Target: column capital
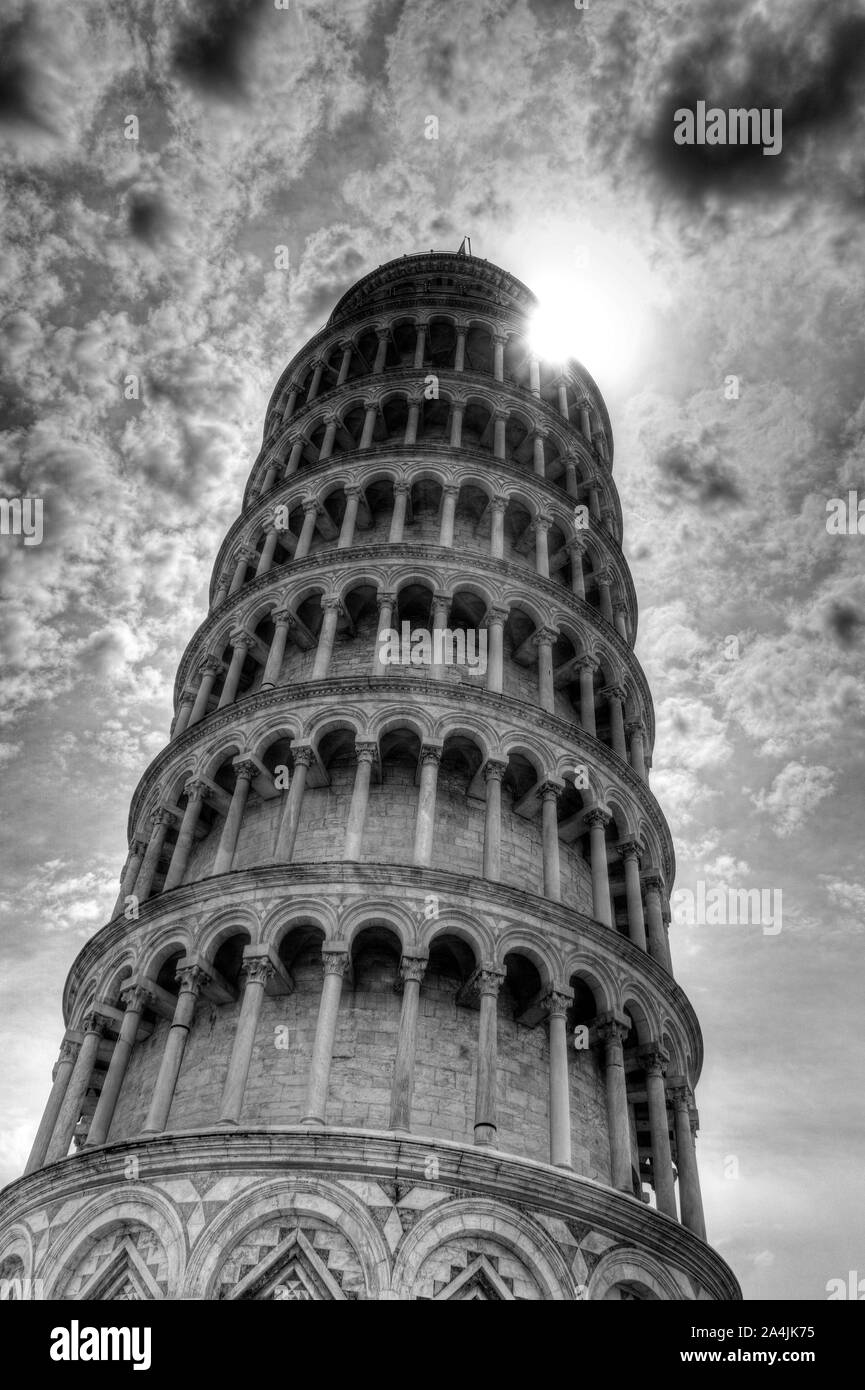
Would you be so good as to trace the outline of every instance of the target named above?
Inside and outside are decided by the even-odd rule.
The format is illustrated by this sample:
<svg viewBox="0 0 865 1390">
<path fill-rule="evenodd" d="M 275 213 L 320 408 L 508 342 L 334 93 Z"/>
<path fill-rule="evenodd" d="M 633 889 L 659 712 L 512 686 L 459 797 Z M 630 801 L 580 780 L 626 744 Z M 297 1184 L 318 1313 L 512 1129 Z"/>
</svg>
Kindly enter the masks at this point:
<svg viewBox="0 0 865 1390">
<path fill-rule="evenodd" d="M 489 500 L 489 505 L 492 510 L 504 513 L 507 507 L 509 499 L 501 496 L 495 496 Z"/>
<path fill-rule="evenodd" d="M 676 1109 L 688 1112 L 689 1116 L 693 1108 L 693 1094 L 686 1077 L 678 1075 L 668 1077 L 666 1087 L 668 1097 Z"/>
<path fill-rule="evenodd" d="M 497 329 L 492 333 L 493 342 L 504 345 L 507 343 L 510 336 L 508 332 Z"/>
<path fill-rule="evenodd" d="M 138 836 L 134 836 L 129 845 L 129 854 L 132 856 L 142 856 L 146 852 L 147 844 L 146 840 Z"/>
<path fill-rule="evenodd" d="M 536 532 L 547 532 L 553 523 L 554 518 L 549 514 L 545 513 L 541 513 L 535 518 L 532 529 Z"/>
<path fill-rule="evenodd" d="M 641 846 L 635 838 L 628 838 L 619 842 L 616 846 L 617 851 L 624 862 L 631 858 L 636 859 L 638 866 L 641 861 L 643 851 Z"/>
<path fill-rule="evenodd" d="M 532 434 L 535 439 L 545 440 L 550 437 L 550 432 L 549 428 L 541 424 L 538 424 L 532 427 Z"/>
<path fill-rule="evenodd" d="M 150 819 L 154 830 L 159 826 L 163 824 L 170 828 L 177 824 L 177 818 L 174 812 L 165 807 L 157 807 L 151 813 Z"/>
<path fill-rule="evenodd" d="M 402 480 L 396 480 L 393 485 L 393 491 L 395 495 L 402 495 L 409 494 L 411 490 L 411 485 L 408 481 Z"/>
<path fill-rule="evenodd" d="M 90 1034 L 94 1034 L 101 1037 L 103 1035 L 106 1024 L 106 1018 L 99 1010 L 98 1006 L 94 1006 L 84 1017 L 82 1021 L 81 1029 L 85 1035 Z"/>
<path fill-rule="evenodd" d="M 63 1062 L 74 1062 L 77 1057 L 81 1045 L 79 1041 L 67 1038 L 63 1038 L 60 1045 L 57 1065 Z M 51 1080 L 55 1079 L 54 1073 Z"/>
<path fill-rule="evenodd" d="M 152 989 L 144 982 L 135 982 L 122 987 L 120 993 L 121 1004 L 126 1011 L 140 1012 L 151 1003 L 154 997 Z"/>
<path fill-rule="evenodd" d="M 199 964 L 191 964 L 189 965 L 180 965 L 176 971 L 175 978 L 180 987 L 180 993 L 188 993 L 198 996 L 203 985 L 207 983 L 210 977 L 208 972 Z"/>
<path fill-rule="evenodd" d="M 288 629 L 296 623 L 296 616 L 289 608 L 279 608 L 271 611 L 270 615 L 271 619 L 277 627 L 285 625 Z"/>
<path fill-rule="evenodd" d="M 560 634 L 556 629 L 546 626 L 541 626 L 532 636 L 532 644 L 537 647 L 557 641 Z"/>
<path fill-rule="evenodd" d="M 268 956 L 259 956 L 247 959 L 242 962 L 241 972 L 245 977 L 247 983 L 260 984 L 265 985 L 275 972 L 273 963 Z"/>
<path fill-rule="evenodd" d="M 346 498 L 351 498 L 355 497 L 359 498 L 363 496 L 363 489 L 361 485 L 357 483 L 351 483 L 344 486 L 344 493 Z"/>
<path fill-rule="evenodd" d="M 638 1056 L 640 1062 L 647 1075 L 663 1077 L 669 1060 L 669 1054 L 662 1046 L 659 1041 L 655 1040 L 639 1049 Z"/>
<path fill-rule="evenodd" d="M 234 759 L 232 764 L 235 770 L 237 779 L 244 779 L 250 782 L 260 775 L 261 770 L 257 763 L 251 759 L 241 757 Z"/>
<path fill-rule="evenodd" d="M 587 669 L 594 673 L 599 669 L 600 665 L 599 661 L 595 656 L 586 654 L 577 658 L 575 664 L 578 669 Z"/>
<path fill-rule="evenodd" d="M 620 611 L 627 614 L 628 610 L 628 604 L 624 599 L 619 598 L 614 601 L 613 605 L 614 611 Z"/>
<path fill-rule="evenodd" d="M 437 766 L 439 765 L 443 754 L 443 749 L 441 745 L 437 745 L 424 743 L 421 749 L 421 762 L 425 764 L 428 763 L 433 763 Z"/>
<path fill-rule="evenodd" d="M 306 516 L 311 513 L 318 514 L 320 510 L 320 505 L 317 499 L 311 498 L 307 498 L 302 503 L 302 508 Z"/>
<path fill-rule="evenodd" d="M 493 410 L 492 417 L 495 422 L 507 422 L 511 413 L 506 407 L 498 406 Z"/>
<path fill-rule="evenodd" d="M 660 897 L 663 894 L 664 888 L 663 880 L 659 871 L 654 868 L 649 868 L 642 877 L 642 881 L 647 893 L 652 892 L 657 892 Z"/>
<path fill-rule="evenodd" d="M 200 779 L 190 779 L 185 785 L 183 790 L 188 802 L 196 800 L 201 801 L 205 800 L 209 789 L 208 784 L 204 781 Z"/>
<path fill-rule="evenodd" d="M 399 969 L 400 978 L 404 982 L 413 982 L 421 984 L 428 964 L 428 957 L 407 956 L 403 955 L 401 959 Z"/>
<path fill-rule="evenodd" d="M 344 978 L 349 968 L 350 962 L 349 952 L 345 949 L 336 949 L 326 946 L 322 946 L 322 962 L 325 976 L 331 975 Z"/>
<path fill-rule="evenodd" d="M 571 991 L 566 992 L 553 989 L 542 999 L 542 1004 L 550 1018 L 555 1017 L 564 1018 L 573 1001 L 573 995 Z"/>
<path fill-rule="evenodd" d="M 374 329 L 378 342 L 385 341 L 390 338 L 391 329 L 389 325 L 381 327 L 377 327 Z"/>
<path fill-rule="evenodd" d="M 577 555 L 581 558 L 585 556 L 587 552 L 587 546 L 584 536 L 578 535 L 566 540 L 566 547 L 573 556 Z"/>
<path fill-rule="evenodd" d="M 221 660 L 218 656 L 212 654 L 207 656 L 199 663 L 198 672 L 202 677 L 208 674 L 218 672 L 221 668 L 223 664 Z"/>
<path fill-rule="evenodd" d="M 605 687 L 599 692 L 601 696 L 610 699 L 614 699 L 623 704 L 626 699 L 626 692 L 622 686 L 614 684 Z"/>
<path fill-rule="evenodd" d="M 508 768 L 508 762 L 495 759 L 490 759 L 484 765 L 483 770 L 483 774 L 485 782 L 494 781 L 501 781 Z"/>
<path fill-rule="evenodd" d="M 537 790 L 537 794 L 542 801 L 558 801 L 564 789 L 563 785 L 560 782 L 548 779 L 538 785 Z"/>
<path fill-rule="evenodd" d="M 584 815 L 584 823 L 590 827 L 600 825 L 603 829 L 609 824 L 612 818 L 608 812 L 598 808 L 593 808 Z"/>
<path fill-rule="evenodd" d="M 389 591 L 384 592 L 379 592 L 376 596 L 376 601 L 379 612 L 381 612 L 382 608 L 387 605 L 392 607 L 396 601 L 396 593 Z"/>
<path fill-rule="evenodd" d="M 507 619 L 509 615 L 509 608 L 496 605 L 491 605 L 486 614 L 483 622 L 488 626 L 500 622 L 503 624 Z"/>
<path fill-rule="evenodd" d="M 243 560 L 248 564 L 256 563 L 259 557 L 255 548 L 250 544 L 241 545 L 236 553 L 237 560 Z"/>
<path fill-rule="evenodd" d="M 195 699 L 195 692 L 186 688 L 182 693 L 179 700 L 179 706 L 186 704 L 193 704 Z"/>
<path fill-rule="evenodd" d="M 237 629 L 229 635 L 229 642 L 234 650 L 251 647 L 253 642 L 252 636 L 245 629 Z"/>
<path fill-rule="evenodd" d="M 506 977 L 505 972 L 489 965 L 482 965 L 474 972 L 473 983 L 474 988 L 479 995 L 497 997 L 501 986 Z"/>
<path fill-rule="evenodd" d="M 594 572 L 595 581 L 599 585 L 609 586 L 611 582 L 612 578 L 610 570 L 606 568 L 602 568 Z"/>
<path fill-rule="evenodd" d="M 623 1015 L 611 1010 L 598 1015 L 591 1026 L 597 1040 L 606 1043 L 610 1041 L 618 1041 L 623 1044 L 631 1029 L 630 1021 Z"/>
<path fill-rule="evenodd" d="M 645 734 L 645 725 L 641 717 L 627 721 L 625 727 L 626 731 L 629 735 L 638 734 Z"/>
<path fill-rule="evenodd" d="M 355 741 L 355 746 L 356 760 L 358 764 L 365 763 L 372 764 L 376 761 L 378 754 L 378 744 L 374 741 L 365 741 L 359 742 Z"/>
<path fill-rule="evenodd" d="M 299 746 L 292 746 L 291 750 L 293 763 L 296 768 L 299 765 L 310 767 L 314 760 L 314 749 L 309 745 L 303 745 Z"/>
<path fill-rule="evenodd" d="M 460 490 L 460 485 L 453 483 L 446 483 L 442 489 L 442 497 L 458 497 Z"/>
<path fill-rule="evenodd" d="M 327 611 L 337 610 L 342 611 L 343 606 L 341 601 L 338 597 L 332 596 L 322 596 L 321 603 L 322 610 Z"/>
</svg>

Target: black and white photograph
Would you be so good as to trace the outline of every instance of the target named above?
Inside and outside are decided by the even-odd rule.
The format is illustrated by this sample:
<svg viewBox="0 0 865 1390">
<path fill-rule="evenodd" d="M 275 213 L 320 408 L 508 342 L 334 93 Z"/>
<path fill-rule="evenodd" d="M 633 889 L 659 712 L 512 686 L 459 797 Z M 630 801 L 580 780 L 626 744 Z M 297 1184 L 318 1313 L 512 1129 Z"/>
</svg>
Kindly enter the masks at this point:
<svg viewBox="0 0 865 1390">
<path fill-rule="evenodd" d="M 654 1329 L 662 1367 L 705 1362 L 829 1364 L 830 1303 L 865 1300 L 863 1029 L 865 683 L 865 3 L 855 0 L 159 0 L 4 0 L 0 14 L 0 765 L 2 814 L 0 964 L 0 1302 L 54 1304 L 26 1363 L 61 1381 L 73 1362 L 119 1361 L 161 1375 L 168 1354 L 157 1304 L 186 1304 L 189 1329 L 218 1329 L 216 1303 L 489 1301 L 680 1304 L 676 1311 L 577 1312 L 577 1329 Z M 627 1344 L 620 1370 L 649 1368 Z"/>
</svg>

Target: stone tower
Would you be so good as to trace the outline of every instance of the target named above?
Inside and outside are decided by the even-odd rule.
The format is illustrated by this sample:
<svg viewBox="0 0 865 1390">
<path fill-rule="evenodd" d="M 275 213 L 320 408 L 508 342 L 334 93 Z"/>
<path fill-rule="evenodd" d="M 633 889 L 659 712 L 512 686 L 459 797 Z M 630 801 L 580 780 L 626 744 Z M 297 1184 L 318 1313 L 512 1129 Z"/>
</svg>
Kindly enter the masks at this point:
<svg viewBox="0 0 865 1390">
<path fill-rule="evenodd" d="M 129 814 L 129 854 L 114 915 L 74 960 L 63 999 L 66 1032 L 27 1172 L 0 1197 L 0 1276 L 53 1299 L 739 1299 L 736 1278 L 705 1240 L 694 1140 L 702 1041 L 694 1011 L 672 975 L 665 922 L 675 863 L 670 833 L 648 783 L 654 732 L 651 694 L 633 652 L 638 607 L 623 551 L 610 422 L 597 386 L 577 362 L 551 366 L 533 356 L 525 335 L 532 294 L 508 273 L 471 255 L 431 254 L 398 258 L 359 280 L 283 373 L 268 406 L 262 447 L 213 570 L 210 610 L 179 663 L 171 739 L 138 783 Z"/>
</svg>

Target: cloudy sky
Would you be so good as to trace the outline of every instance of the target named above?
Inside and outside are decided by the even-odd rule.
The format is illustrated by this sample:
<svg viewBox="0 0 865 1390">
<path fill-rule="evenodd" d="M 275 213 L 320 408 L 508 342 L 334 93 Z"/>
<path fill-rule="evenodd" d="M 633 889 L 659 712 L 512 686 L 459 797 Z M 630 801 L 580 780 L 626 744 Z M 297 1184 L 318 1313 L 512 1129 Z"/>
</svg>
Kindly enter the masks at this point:
<svg viewBox="0 0 865 1390">
<path fill-rule="evenodd" d="M 654 690 L 659 724 L 652 780 L 677 840 L 680 888 L 724 885 L 782 891 L 783 927 L 675 925 L 671 938 L 678 977 L 695 1004 L 706 1038 L 699 1147 L 710 1237 L 738 1273 L 747 1297 L 824 1299 L 827 1280 L 865 1269 L 862 1208 L 863 780 L 865 536 L 827 533 L 826 500 L 865 487 L 865 253 L 865 10 L 840 0 L 825 8 L 798 0 L 587 0 L 328 0 L 75 3 L 6 1 L 0 36 L 2 495 L 44 498 L 43 544 L 2 536 L 2 1080 L 0 1180 L 19 1175 L 44 1103 L 62 1029 L 59 992 L 73 956 L 111 911 L 123 858 L 128 800 L 145 765 L 166 741 L 175 663 L 205 611 L 209 569 L 259 444 L 266 400 L 281 369 L 354 279 L 389 258 L 472 239 L 473 251 L 520 276 L 568 314 L 570 348 L 597 378 L 612 415 L 627 552 L 642 607 L 638 653 Z M 674 145 L 673 110 L 697 103 L 783 110 L 783 150 Z M 140 400 L 123 399 L 127 375 L 140 376 Z"/>
</svg>

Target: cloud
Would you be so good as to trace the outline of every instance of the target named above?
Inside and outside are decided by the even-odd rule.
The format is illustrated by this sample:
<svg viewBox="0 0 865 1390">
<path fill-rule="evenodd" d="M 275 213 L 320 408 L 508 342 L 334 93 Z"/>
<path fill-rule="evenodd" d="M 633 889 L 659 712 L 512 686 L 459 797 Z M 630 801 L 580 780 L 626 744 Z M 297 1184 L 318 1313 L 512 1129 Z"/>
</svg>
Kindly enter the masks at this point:
<svg viewBox="0 0 865 1390">
<path fill-rule="evenodd" d="M 781 838 L 788 837 L 805 825 L 819 804 L 835 790 L 836 774 L 832 769 L 820 765 L 808 766 L 792 760 L 776 776 L 769 791 L 760 790 L 750 798 L 759 811 L 769 812 L 774 833 Z"/>
</svg>

